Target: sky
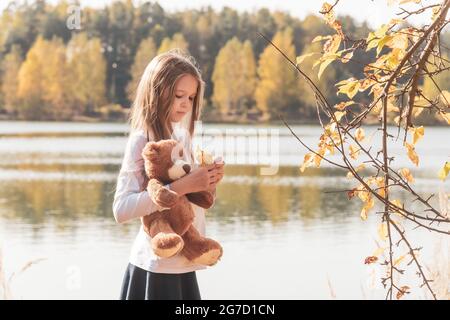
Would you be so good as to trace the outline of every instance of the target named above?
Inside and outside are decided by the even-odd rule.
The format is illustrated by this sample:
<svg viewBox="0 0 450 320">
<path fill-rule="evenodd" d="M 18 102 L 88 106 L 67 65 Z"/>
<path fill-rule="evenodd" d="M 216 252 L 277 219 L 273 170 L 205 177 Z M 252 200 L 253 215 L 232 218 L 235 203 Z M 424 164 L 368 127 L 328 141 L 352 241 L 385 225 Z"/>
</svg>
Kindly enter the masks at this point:
<svg viewBox="0 0 450 320">
<path fill-rule="evenodd" d="M 273 10 L 287 11 L 292 15 L 301 19 L 311 13 L 319 14 L 318 13 L 324 0 L 225 0 L 160 0 L 159 3 L 164 9 L 171 12 L 181 10 L 187 8 L 199 8 L 203 6 L 210 6 L 218 10 L 226 6 L 234 8 L 239 11 L 255 11 L 263 7 Z M 388 0 L 340 0 L 335 10 L 337 14 L 347 14 L 360 22 L 366 21 L 371 27 L 375 28 L 395 17 L 398 12 L 398 5 L 388 5 Z M 109 3 L 113 2 L 113 0 L 81 0 L 81 5 L 88 5 L 92 7 L 101 7 Z M 428 14 L 426 17 L 416 18 L 409 20 L 412 23 L 418 25 L 429 23 L 430 16 Z M 424 6 L 431 4 L 439 3 L 441 0 L 421 0 Z M 421 5 L 411 4 L 406 4 L 401 6 L 407 9 L 416 8 Z M 0 10 L 4 9 L 9 2 L 6 0 L 0 0 Z M 51 3 L 56 3 L 58 0 L 47 0 Z M 138 4 L 141 0 L 132 1 Z M 329 3 L 334 3 L 334 0 L 328 0 Z"/>
</svg>

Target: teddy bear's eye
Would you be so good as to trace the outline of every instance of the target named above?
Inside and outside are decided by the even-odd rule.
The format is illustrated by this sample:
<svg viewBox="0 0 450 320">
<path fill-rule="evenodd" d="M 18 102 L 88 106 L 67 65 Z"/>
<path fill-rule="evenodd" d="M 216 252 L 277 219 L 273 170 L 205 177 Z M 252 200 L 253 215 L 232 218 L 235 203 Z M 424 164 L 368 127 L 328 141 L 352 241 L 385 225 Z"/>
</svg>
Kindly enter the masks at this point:
<svg viewBox="0 0 450 320">
<path fill-rule="evenodd" d="M 180 157 L 183 157 L 183 149 L 180 149 L 179 154 Z"/>
</svg>

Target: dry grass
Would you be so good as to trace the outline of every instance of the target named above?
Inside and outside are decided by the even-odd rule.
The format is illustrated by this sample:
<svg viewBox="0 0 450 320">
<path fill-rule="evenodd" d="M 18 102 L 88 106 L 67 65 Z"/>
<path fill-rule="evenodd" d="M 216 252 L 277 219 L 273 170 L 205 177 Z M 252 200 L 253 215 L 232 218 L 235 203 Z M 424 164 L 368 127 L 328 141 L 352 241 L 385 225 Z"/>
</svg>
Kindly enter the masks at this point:
<svg viewBox="0 0 450 320">
<path fill-rule="evenodd" d="M 45 258 L 40 258 L 28 261 L 18 272 L 14 272 L 7 278 L 4 263 L 4 259 L 3 252 L 0 246 L 0 289 L 1 287 L 0 296 L 0 300 L 8 300 L 14 299 L 11 288 L 13 282 L 15 278 L 19 276 L 32 266 L 37 263 L 47 259 Z"/>
<path fill-rule="evenodd" d="M 450 300 L 450 267 L 449 242 L 447 238 L 449 236 L 444 236 L 439 238 L 435 246 L 433 254 L 433 260 L 430 264 L 426 266 L 431 279 L 433 278 L 432 287 L 436 294 L 437 299 Z"/>
</svg>

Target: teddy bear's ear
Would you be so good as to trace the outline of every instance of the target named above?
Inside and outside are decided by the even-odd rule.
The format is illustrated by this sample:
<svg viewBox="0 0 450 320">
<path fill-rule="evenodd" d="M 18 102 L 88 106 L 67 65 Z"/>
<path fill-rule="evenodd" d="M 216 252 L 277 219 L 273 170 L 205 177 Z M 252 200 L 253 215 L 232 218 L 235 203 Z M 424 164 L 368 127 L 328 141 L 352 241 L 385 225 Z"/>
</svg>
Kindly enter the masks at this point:
<svg viewBox="0 0 450 320">
<path fill-rule="evenodd" d="M 148 149 L 149 147 L 149 151 L 158 152 L 159 152 L 160 148 L 160 146 L 157 142 L 151 141 L 153 142 L 149 142 Z"/>
<path fill-rule="evenodd" d="M 148 142 L 144 148 L 143 152 L 142 153 L 143 157 L 149 159 L 150 161 L 154 161 L 157 160 L 161 146 L 157 143 L 153 141 L 152 142 Z"/>
</svg>

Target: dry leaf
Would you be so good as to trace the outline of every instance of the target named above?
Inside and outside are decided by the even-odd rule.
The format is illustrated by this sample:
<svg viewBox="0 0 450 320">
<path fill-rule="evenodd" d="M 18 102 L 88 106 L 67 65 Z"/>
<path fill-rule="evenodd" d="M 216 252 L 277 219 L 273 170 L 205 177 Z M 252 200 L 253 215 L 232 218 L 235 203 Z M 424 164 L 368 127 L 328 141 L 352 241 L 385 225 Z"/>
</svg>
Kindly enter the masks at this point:
<svg viewBox="0 0 450 320">
<path fill-rule="evenodd" d="M 379 223 L 378 230 L 378 235 L 381 240 L 385 241 L 388 237 L 388 228 L 386 223 L 384 222 L 380 224 Z"/>
<path fill-rule="evenodd" d="M 408 129 L 412 132 L 413 136 L 413 145 L 414 145 L 423 137 L 424 133 L 424 128 L 425 127 L 421 126 L 417 128 L 412 128 Z"/>
<path fill-rule="evenodd" d="M 438 173 L 439 179 L 442 179 L 440 180 L 444 181 L 448 175 L 450 171 L 450 162 L 448 161 L 446 161 L 446 162 L 443 167 L 443 168 L 440 169 Z"/>
<path fill-rule="evenodd" d="M 404 142 L 404 144 L 407 149 L 407 153 L 410 160 L 417 166 L 418 166 L 419 162 L 419 158 L 416 152 L 415 151 L 415 147 L 412 145 L 406 142 Z"/>
<path fill-rule="evenodd" d="M 374 263 L 379 259 L 375 256 L 368 256 L 370 257 L 366 257 L 364 263 L 365 264 L 370 264 Z"/>
<path fill-rule="evenodd" d="M 399 171 L 400 173 L 405 179 L 408 183 L 413 183 L 414 181 L 414 179 L 409 169 L 407 168 L 403 168 Z"/>
<path fill-rule="evenodd" d="M 365 136 L 364 130 L 361 128 L 357 128 L 359 129 L 356 129 L 355 133 L 355 137 L 358 142 L 362 142 L 360 141 L 364 140 Z"/>
<path fill-rule="evenodd" d="M 398 291 L 396 296 L 397 300 L 401 299 L 405 293 L 409 293 L 409 291 L 407 291 L 411 288 L 408 286 L 402 286 L 399 291 Z"/>
<path fill-rule="evenodd" d="M 310 165 L 312 161 L 313 157 L 313 153 L 309 153 L 305 154 L 303 163 L 300 168 L 300 171 L 303 173 L 305 171 L 306 167 Z"/>
<path fill-rule="evenodd" d="M 344 116 L 346 112 L 344 111 L 336 111 L 334 114 L 336 118 L 336 122 L 337 121 L 339 122 L 343 116 Z"/>
</svg>

